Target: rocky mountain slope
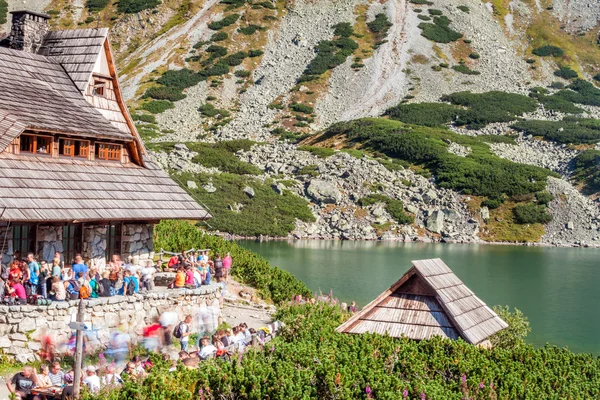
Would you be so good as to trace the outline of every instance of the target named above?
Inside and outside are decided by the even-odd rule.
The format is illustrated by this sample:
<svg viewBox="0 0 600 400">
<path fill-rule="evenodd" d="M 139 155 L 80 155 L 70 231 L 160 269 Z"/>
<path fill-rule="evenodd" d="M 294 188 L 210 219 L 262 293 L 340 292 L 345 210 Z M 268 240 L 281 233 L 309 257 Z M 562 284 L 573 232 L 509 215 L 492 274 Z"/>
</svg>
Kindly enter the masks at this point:
<svg viewBox="0 0 600 400">
<path fill-rule="evenodd" d="M 557 245 L 600 245 L 600 211 L 594 179 L 600 158 L 594 149 L 600 135 L 594 122 L 599 113 L 600 97 L 593 85 L 600 76 L 600 48 L 597 44 L 599 5 L 588 0 L 553 1 L 403 0 L 253 0 L 47 0 L 33 3 L 51 15 L 56 28 L 110 26 L 125 94 L 147 145 L 157 162 L 169 170 L 216 216 L 210 227 L 234 234 L 354 239 L 533 242 Z M 361 139 L 326 134 L 332 124 L 368 117 L 393 118 L 404 124 L 444 127 L 444 132 L 397 126 L 394 133 L 422 131 L 422 143 L 439 142 L 435 159 L 416 159 L 403 141 L 397 153 L 372 138 L 382 131 L 370 131 Z M 512 192 L 510 188 L 492 193 L 464 185 L 477 171 L 450 178 L 439 167 L 452 161 L 462 171 L 471 163 L 500 165 L 508 171 L 522 171 L 521 164 L 544 168 L 543 190 Z M 466 91 L 484 93 L 493 91 L 520 94 L 515 108 L 495 116 L 501 96 L 485 100 L 486 108 L 459 100 L 451 94 Z M 8 0 L 9 10 L 33 6 L 18 0 Z M 521 120 L 550 122 L 548 126 L 519 125 Z M 256 222 L 255 210 L 276 207 Z M 449 135 L 484 139 L 470 143 Z M 534 219 L 524 218 L 520 211 L 535 212 Z M 403 107 L 425 103 L 422 110 Z M 448 105 L 444 109 L 428 104 L 442 102 Z M 385 112 L 398 104 L 395 114 Z"/>
</svg>

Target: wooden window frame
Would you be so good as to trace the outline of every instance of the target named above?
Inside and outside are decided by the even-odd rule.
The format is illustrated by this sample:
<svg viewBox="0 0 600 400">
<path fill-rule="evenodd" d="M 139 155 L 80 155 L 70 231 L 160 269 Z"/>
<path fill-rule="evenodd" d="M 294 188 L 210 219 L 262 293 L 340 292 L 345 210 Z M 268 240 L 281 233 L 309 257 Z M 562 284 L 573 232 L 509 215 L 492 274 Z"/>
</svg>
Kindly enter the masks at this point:
<svg viewBox="0 0 600 400">
<path fill-rule="evenodd" d="M 96 160 L 116 162 L 121 162 L 122 156 L 123 147 L 121 144 L 104 142 L 95 142 L 95 158 Z M 107 153 L 104 155 L 102 155 L 103 149 L 100 148 L 103 146 L 110 146 L 114 147 L 113 149 L 107 148 L 104 151 Z M 110 158 L 111 152 L 116 152 L 116 155 Z"/>
<path fill-rule="evenodd" d="M 59 156 L 64 157 L 89 159 L 90 149 L 90 140 L 84 140 L 69 138 L 59 138 Z M 65 154 L 60 154 L 61 142 L 64 141 L 70 141 L 74 143 L 69 146 L 63 145 L 63 149 L 69 147 L 72 153 L 71 155 Z M 86 150 L 84 155 L 79 154 L 75 154 L 76 146 L 76 142 L 79 142 L 80 152 L 82 147 Z"/>
<path fill-rule="evenodd" d="M 98 80 L 94 80 L 94 82 L 92 88 L 92 94 L 93 96 L 106 98 L 107 96 L 107 86 L 108 86 L 106 81 Z"/>
<path fill-rule="evenodd" d="M 53 154 L 54 140 L 53 136 L 33 134 L 21 134 L 19 140 L 19 153 L 32 154 L 40 155 L 45 156 L 52 156 Z M 37 144 L 38 138 L 44 138 L 49 139 L 48 151 L 44 153 L 37 151 Z M 22 150 L 22 143 L 21 141 L 23 137 L 29 137 L 33 138 L 32 151 Z"/>
</svg>

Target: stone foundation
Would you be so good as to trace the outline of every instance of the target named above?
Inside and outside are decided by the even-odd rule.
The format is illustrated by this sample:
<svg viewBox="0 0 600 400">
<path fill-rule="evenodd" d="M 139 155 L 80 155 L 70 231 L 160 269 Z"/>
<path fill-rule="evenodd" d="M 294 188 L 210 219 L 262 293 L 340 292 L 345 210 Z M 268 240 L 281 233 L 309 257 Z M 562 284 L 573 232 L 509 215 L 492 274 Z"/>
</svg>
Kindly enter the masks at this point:
<svg viewBox="0 0 600 400">
<path fill-rule="evenodd" d="M 210 285 L 197 289 L 189 290 L 185 289 L 154 292 L 142 295 L 122 296 L 85 300 L 85 320 L 92 329 L 86 332 L 86 351 L 95 351 L 105 348 L 112 332 L 119 328 L 130 334 L 134 344 L 141 340 L 143 328 L 152 322 L 153 318 L 166 311 L 176 312 L 179 320 L 183 320 L 187 314 L 191 314 L 196 325 L 202 318 L 205 324 L 217 326 L 221 311 L 219 306 L 220 286 Z M 38 359 L 37 352 L 41 347 L 40 341 L 44 335 L 50 334 L 59 352 L 74 332 L 67 326 L 76 317 L 79 300 L 56 302 L 48 306 L 34 306 L 30 305 L 14 306 L 0 306 L 0 352 L 20 362 L 25 363 Z"/>
</svg>

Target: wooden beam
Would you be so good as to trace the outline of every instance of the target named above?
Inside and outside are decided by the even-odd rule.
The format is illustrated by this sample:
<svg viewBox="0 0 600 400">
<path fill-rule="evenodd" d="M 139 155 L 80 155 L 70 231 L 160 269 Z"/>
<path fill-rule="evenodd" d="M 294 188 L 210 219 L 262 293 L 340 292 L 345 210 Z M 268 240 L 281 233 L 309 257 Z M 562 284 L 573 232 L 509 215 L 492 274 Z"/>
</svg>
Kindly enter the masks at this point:
<svg viewBox="0 0 600 400">
<path fill-rule="evenodd" d="M 129 145 L 130 153 L 137 165 L 144 166 L 142 155 L 146 153 L 145 148 L 137 131 L 127 107 L 124 102 L 118 81 L 118 76 L 109 41 L 109 35 L 107 35 L 104 44 L 104 50 L 106 54 L 109 70 L 112 77 L 114 90 L 119 107 L 134 138 L 135 142 Z"/>
</svg>

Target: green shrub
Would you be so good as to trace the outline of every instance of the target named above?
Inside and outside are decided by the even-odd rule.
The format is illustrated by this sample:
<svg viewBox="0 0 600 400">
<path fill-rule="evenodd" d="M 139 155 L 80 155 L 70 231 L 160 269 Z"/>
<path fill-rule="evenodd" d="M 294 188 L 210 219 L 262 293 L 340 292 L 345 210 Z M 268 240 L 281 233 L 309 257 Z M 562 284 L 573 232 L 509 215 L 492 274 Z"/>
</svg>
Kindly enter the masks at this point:
<svg viewBox="0 0 600 400">
<path fill-rule="evenodd" d="M 241 51 L 230 55 L 225 59 L 226 63 L 230 66 L 236 66 L 241 64 L 246 57 L 248 57 L 248 53 Z"/>
<path fill-rule="evenodd" d="M 456 65 L 452 66 L 452 69 L 460 73 L 468 75 L 480 75 L 480 72 L 475 70 L 470 69 L 470 68 L 463 64 L 458 64 L 460 65 Z"/>
<path fill-rule="evenodd" d="M 221 0 L 220 3 L 223 4 L 227 4 L 229 5 L 228 9 L 232 9 L 240 7 L 246 4 L 247 2 L 247 0 Z"/>
<path fill-rule="evenodd" d="M 294 173 L 297 175 L 307 175 L 311 177 L 318 177 L 320 174 L 318 170 L 318 166 L 313 164 L 311 164 L 300 168 Z"/>
<path fill-rule="evenodd" d="M 315 57 L 308 65 L 299 80 L 300 82 L 313 80 L 328 70 L 332 69 L 341 64 L 358 48 L 358 44 L 353 40 L 347 37 L 341 37 L 334 40 L 324 40 L 320 41 L 316 48 L 317 53 Z"/>
<path fill-rule="evenodd" d="M 86 0 L 86 6 L 87 8 L 90 12 L 99 11 L 103 10 L 110 2 L 112 0 Z M 1 10 L 1 6 L 0 4 L 0 8 Z M 0 20 L 0 24 L 2 23 Z"/>
<path fill-rule="evenodd" d="M 355 33 L 351 24 L 346 22 L 342 22 L 337 24 L 332 27 L 334 30 L 334 36 L 349 37 L 351 36 Z"/>
<path fill-rule="evenodd" d="M 378 13 L 372 21 L 367 23 L 367 26 L 371 32 L 378 34 L 382 34 L 383 37 L 387 36 L 387 32 L 393 24 L 389 20 L 386 14 L 382 13 Z"/>
<path fill-rule="evenodd" d="M 120 13 L 137 13 L 144 10 L 154 8 L 161 4 L 161 0 L 119 0 L 117 4 L 117 11 Z"/>
<path fill-rule="evenodd" d="M 551 81 L 550 88 L 557 89 L 563 89 L 565 87 L 564 83 L 556 81 L 552 82 Z"/>
<path fill-rule="evenodd" d="M 410 0 L 410 3 L 414 4 L 423 5 L 432 5 L 433 3 L 427 0 Z"/>
<path fill-rule="evenodd" d="M 431 17 L 426 15 L 419 14 L 418 16 L 417 14 L 417 18 L 424 21 L 431 21 Z"/>
<path fill-rule="evenodd" d="M 306 151 L 320 158 L 326 158 L 334 154 L 336 152 L 332 149 L 323 147 L 307 146 L 301 146 L 297 149 L 301 151 Z"/>
<path fill-rule="evenodd" d="M 142 104 L 141 108 L 154 114 L 158 114 L 175 107 L 171 101 L 165 100 L 153 100 Z"/>
<path fill-rule="evenodd" d="M 508 306 L 494 306 L 493 309 L 499 317 L 509 325 L 506 329 L 502 330 L 491 336 L 489 340 L 494 348 L 509 350 L 515 350 L 524 345 L 525 345 L 525 338 L 531 330 L 528 319 L 519 309 L 515 308 L 513 313 Z"/>
<path fill-rule="evenodd" d="M 256 50 L 251 50 L 248 52 L 248 56 L 251 58 L 258 57 L 264 54 L 265 53 L 261 50 L 255 49 Z"/>
<path fill-rule="evenodd" d="M 554 71 L 554 75 L 565 79 L 570 79 L 577 78 L 578 76 L 577 72 L 571 69 L 571 68 L 567 66 L 563 66 L 558 69 L 558 70 Z"/>
<path fill-rule="evenodd" d="M 582 119 L 565 117 L 562 121 L 549 121 L 539 120 L 519 121 L 512 125 L 512 128 L 534 136 L 540 136 L 547 140 L 563 144 L 592 144 L 600 141 L 600 121 L 592 119 Z"/>
<path fill-rule="evenodd" d="M 173 87 L 159 86 L 157 87 L 151 87 L 147 89 L 143 97 L 146 98 L 150 98 L 158 100 L 162 100 L 177 101 L 182 99 L 187 96 L 181 92 L 183 91 L 179 88 Z"/>
<path fill-rule="evenodd" d="M 259 3 L 258 4 L 264 8 L 274 10 L 276 9 L 276 7 L 272 2 L 268 1 L 264 1 Z"/>
<path fill-rule="evenodd" d="M 504 202 L 504 197 L 492 197 L 483 201 L 481 204 L 482 207 L 488 207 L 488 209 L 495 209 L 501 206 Z"/>
<path fill-rule="evenodd" d="M 138 121 L 155 124 L 156 123 L 156 119 L 154 115 L 142 114 L 132 114 L 132 118 L 134 121 Z"/>
<path fill-rule="evenodd" d="M 194 86 L 203 80 L 201 76 L 193 71 L 186 68 L 178 70 L 169 70 L 164 73 L 158 80 L 157 78 L 157 83 L 161 84 L 167 87 L 183 89 Z"/>
<path fill-rule="evenodd" d="M 296 112 L 307 114 L 311 114 L 314 113 L 314 108 L 308 105 L 300 103 L 292 103 L 289 107 L 291 108 L 290 109 Z"/>
<path fill-rule="evenodd" d="M 243 248 L 234 242 L 204 232 L 186 221 L 169 221 L 163 220 L 154 228 L 154 242 L 155 248 L 178 253 L 193 248 L 210 248 L 212 255 L 230 253 L 234 261 L 231 270 L 232 275 L 242 283 L 254 287 L 263 298 L 273 300 L 276 304 L 284 302 L 296 295 L 310 296 L 312 294 L 305 285 L 291 274 L 276 267 L 271 267 L 264 258 Z M 180 399 L 188 397 L 179 397 L 179 393 L 174 393 L 174 398 Z M 274 195 L 282 198 L 286 196 Z"/>
<path fill-rule="evenodd" d="M 220 119 L 230 116 L 230 114 L 227 110 L 219 109 L 215 108 L 212 104 L 208 103 L 205 104 L 199 107 L 198 112 L 199 110 L 203 116 Z"/>
<path fill-rule="evenodd" d="M 458 9 L 466 13 L 470 13 L 470 8 L 468 6 L 462 5 L 461 6 L 457 6 L 457 10 Z"/>
<path fill-rule="evenodd" d="M 211 36 L 210 41 L 215 42 L 227 40 L 229 36 L 228 35 L 227 33 L 219 31 L 215 33 Z"/>
<path fill-rule="evenodd" d="M 401 121 L 406 123 L 427 126 L 438 126 L 453 121 L 457 114 L 462 111 L 456 106 L 442 103 L 417 103 L 415 104 L 400 104 L 387 110 L 385 114 L 390 116 L 390 118 Z"/>
<path fill-rule="evenodd" d="M 225 56 L 228 52 L 227 48 L 219 45 L 214 45 L 214 44 L 209 46 L 206 50 L 209 53 L 211 53 L 211 58 L 217 58 Z"/>
<path fill-rule="evenodd" d="M 88 24 L 95 21 L 95 18 L 93 16 L 89 16 L 85 19 L 84 23 L 87 24 Z"/>
<path fill-rule="evenodd" d="M 438 9 L 429 9 L 428 12 L 430 15 L 435 16 L 439 16 L 443 15 L 442 11 Z"/>
<path fill-rule="evenodd" d="M 600 73 L 595 75 L 594 74 L 593 79 L 596 81 L 600 81 Z"/>
<path fill-rule="evenodd" d="M 480 57 L 480 55 L 476 53 L 470 53 L 469 56 L 469 58 L 474 59 L 479 59 Z"/>
<path fill-rule="evenodd" d="M 234 74 L 236 77 L 245 78 L 250 76 L 251 74 L 251 72 L 247 70 L 236 70 Z"/>
<path fill-rule="evenodd" d="M 337 123 L 328 128 L 322 136 L 322 140 L 338 135 L 345 135 L 353 146 L 359 144 L 368 149 L 411 163 L 421 165 L 433 173 L 439 186 L 469 194 L 492 197 L 499 197 L 504 194 L 510 196 L 517 194 L 532 193 L 544 190 L 547 177 L 558 175 L 541 168 L 517 163 L 497 157 L 481 139 L 457 134 L 445 129 L 439 129 L 410 125 L 391 120 L 366 118 L 353 121 Z M 446 151 L 450 141 L 472 148 L 472 152 L 466 157 L 460 157 Z"/>
<path fill-rule="evenodd" d="M 239 28 L 238 27 L 238 31 L 243 34 L 246 35 L 252 35 L 258 31 L 260 30 L 264 30 L 264 28 L 260 26 L 252 24 L 249 25 L 245 27 Z"/>
<path fill-rule="evenodd" d="M 567 89 L 559 91 L 556 95 L 574 103 L 596 106 L 600 106 L 600 90 L 594 87 L 592 83 L 579 79 L 577 79 L 567 86 Z"/>
<path fill-rule="evenodd" d="M 434 23 L 421 23 L 417 26 L 422 30 L 421 35 L 428 39 L 438 43 L 449 43 L 455 41 L 459 39 L 464 36 L 462 34 L 453 30 L 449 27 L 450 21 L 447 17 L 443 16 L 435 16 L 433 22 Z"/>
<path fill-rule="evenodd" d="M 557 57 L 561 57 L 564 55 L 564 51 L 560 48 L 556 46 L 549 45 L 545 45 L 534 49 L 532 52 L 535 55 L 543 57 L 548 56 Z"/>
<path fill-rule="evenodd" d="M 578 182 L 583 182 L 585 186 L 585 190 L 590 194 L 597 193 L 600 189 L 600 151 L 591 149 L 587 149 L 578 154 L 572 161 L 573 169 L 573 178 Z"/>
<path fill-rule="evenodd" d="M 552 219 L 552 215 L 548 213 L 545 205 L 538 205 L 531 203 L 526 204 L 519 204 L 514 207 L 513 212 L 516 223 L 521 224 L 530 224 L 539 223 L 544 224 L 549 223 Z"/>
<path fill-rule="evenodd" d="M 407 215 L 404 211 L 404 207 L 402 201 L 395 199 L 393 199 L 387 196 L 379 194 L 372 194 L 358 200 L 358 204 L 362 207 L 366 207 L 380 202 L 385 204 L 385 209 L 390 215 L 395 220 L 400 224 L 410 224 L 414 222 L 414 217 Z"/>
<path fill-rule="evenodd" d="M 221 19 L 222 20 L 212 22 L 207 25 L 209 29 L 214 30 L 219 30 L 225 27 L 229 26 L 233 24 L 238 21 L 239 15 L 237 14 L 231 14 Z"/>
<path fill-rule="evenodd" d="M 546 191 L 543 191 L 535 193 L 535 197 L 537 201 L 538 204 L 541 204 L 546 205 L 551 202 L 554 198 L 554 196 L 548 192 Z"/>
</svg>

